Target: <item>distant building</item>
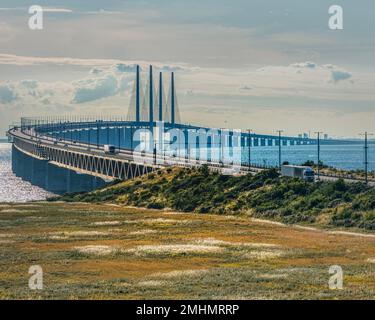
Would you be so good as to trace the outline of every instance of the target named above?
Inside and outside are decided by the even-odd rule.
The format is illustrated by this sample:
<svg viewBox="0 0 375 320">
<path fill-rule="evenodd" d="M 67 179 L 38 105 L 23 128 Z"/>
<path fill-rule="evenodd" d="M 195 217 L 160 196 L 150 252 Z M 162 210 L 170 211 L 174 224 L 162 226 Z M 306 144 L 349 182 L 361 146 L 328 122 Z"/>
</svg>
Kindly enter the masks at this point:
<svg viewBox="0 0 375 320">
<path fill-rule="evenodd" d="M 298 134 L 298 138 L 302 138 L 304 136 L 302 134 Z"/>
<path fill-rule="evenodd" d="M 324 134 L 324 138 L 326 141 L 329 137 L 328 136 L 328 134 Z"/>
<path fill-rule="evenodd" d="M 308 133 L 303 133 L 303 138 L 308 139 L 309 137 Z"/>
</svg>

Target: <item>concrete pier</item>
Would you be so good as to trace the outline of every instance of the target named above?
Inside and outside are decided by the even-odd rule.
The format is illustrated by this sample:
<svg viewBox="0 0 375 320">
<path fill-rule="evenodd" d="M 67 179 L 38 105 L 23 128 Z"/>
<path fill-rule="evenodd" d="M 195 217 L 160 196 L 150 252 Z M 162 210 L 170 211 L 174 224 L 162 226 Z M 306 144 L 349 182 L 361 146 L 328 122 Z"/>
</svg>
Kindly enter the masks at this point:
<svg viewBox="0 0 375 320">
<path fill-rule="evenodd" d="M 26 181 L 28 181 L 34 185 L 56 194 L 63 194 L 69 192 L 77 192 L 90 191 L 96 188 L 104 186 L 106 183 L 103 179 L 91 175 L 78 173 L 73 170 L 55 165 L 47 160 L 39 159 L 20 151 L 13 146 L 12 151 L 12 170 L 15 175 Z"/>
<path fill-rule="evenodd" d="M 32 173 L 31 182 L 32 184 L 42 188 L 46 188 L 46 167 L 49 161 L 45 160 L 40 160 L 36 158 L 31 158 L 32 164 Z"/>
</svg>

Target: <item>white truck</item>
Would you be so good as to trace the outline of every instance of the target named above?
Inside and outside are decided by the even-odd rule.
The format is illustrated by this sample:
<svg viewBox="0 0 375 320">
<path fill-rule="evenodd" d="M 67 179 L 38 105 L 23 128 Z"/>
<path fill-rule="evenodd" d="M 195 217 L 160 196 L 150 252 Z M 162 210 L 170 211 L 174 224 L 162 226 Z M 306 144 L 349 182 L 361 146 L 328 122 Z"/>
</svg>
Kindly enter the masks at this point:
<svg viewBox="0 0 375 320">
<path fill-rule="evenodd" d="M 314 182 L 315 180 L 315 174 L 312 168 L 306 166 L 286 165 L 282 165 L 281 168 L 281 175 L 283 176 L 294 177 L 302 179 L 309 182 Z"/>
<path fill-rule="evenodd" d="M 109 145 L 105 144 L 104 147 L 104 153 L 107 154 L 115 154 L 117 153 L 116 150 L 115 146 L 111 145 Z"/>
</svg>

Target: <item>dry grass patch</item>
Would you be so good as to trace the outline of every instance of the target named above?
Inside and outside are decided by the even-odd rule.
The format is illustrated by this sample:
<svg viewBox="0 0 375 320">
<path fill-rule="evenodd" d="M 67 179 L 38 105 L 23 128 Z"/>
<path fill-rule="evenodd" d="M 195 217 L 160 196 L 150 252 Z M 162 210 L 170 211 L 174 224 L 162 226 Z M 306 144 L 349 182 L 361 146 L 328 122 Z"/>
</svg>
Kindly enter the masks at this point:
<svg viewBox="0 0 375 320">
<path fill-rule="evenodd" d="M 188 219 L 180 220 L 173 219 L 157 218 L 153 218 L 151 219 L 146 219 L 138 220 L 138 222 L 146 224 L 187 224 L 192 222 L 192 220 L 186 220 Z"/>
<path fill-rule="evenodd" d="M 129 232 L 129 235 L 141 235 L 154 234 L 159 232 L 159 231 L 151 229 L 142 229 L 144 230 L 140 230 Z"/>
<path fill-rule="evenodd" d="M 48 234 L 48 237 L 54 237 L 55 239 L 60 237 L 61 238 L 65 238 L 65 239 L 73 237 L 91 237 L 104 236 L 108 236 L 112 234 L 114 232 L 108 231 L 86 231 L 80 230 L 78 231 L 67 231 L 55 232 Z"/>
<path fill-rule="evenodd" d="M 171 284 L 169 282 L 161 280 L 149 280 L 145 281 L 142 281 L 136 284 L 137 286 L 144 287 L 158 287 L 167 285 Z"/>
<path fill-rule="evenodd" d="M 126 250 L 126 252 L 133 253 L 137 255 L 158 254 L 174 254 L 193 253 L 198 254 L 211 253 L 215 253 L 223 251 L 223 248 L 218 246 L 214 246 L 194 244 L 176 244 L 174 245 L 146 245 L 138 246 L 134 248 Z"/>
<path fill-rule="evenodd" d="M 244 258 L 253 259 L 263 260 L 279 258 L 284 256 L 286 254 L 285 251 L 279 250 L 259 250 L 255 251 L 251 251 L 246 253 L 242 255 Z"/>
<path fill-rule="evenodd" d="M 11 233 L 0 233 L 0 238 L 10 238 L 15 237 L 15 234 Z"/>
<path fill-rule="evenodd" d="M 222 240 L 221 240 L 214 238 L 204 238 L 200 239 L 196 239 L 194 242 L 198 244 L 209 245 L 231 246 L 245 247 L 256 248 L 276 248 L 280 247 L 280 246 L 276 244 L 264 243 L 241 242 L 233 242 Z"/>
<path fill-rule="evenodd" d="M 0 244 L 10 244 L 16 242 L 13 240 L 8 240 L 0 239 Z"/>
<path fill-rule="evenodd" d="M 256 223 L 265 224 L 273 225 L 283 227 L 287 227 L 287 225 L 283 223 L 275 221 L 259 219 L 255 218 L 250 218 L 249 220 Z"/>
<path fill-rule="evenodd" d="M 206 238 L 202 239 L 196 239 L 194 242 L 198 244 L 205 245 L 225 245 L 237 245 L 234 243 L 230 242 L 213 238 Z"/>
<path fill-rule="evenodd" d="M 263 279 L 271 279 L 269 280 L 276 279 L 284 279 L 288 277 L 288 274 L 262 274 L 258 275 L 258 278 Z"/>
<path fill-rule="evenodd" d="M 99 222 L 95 222 L 91 223 L 91 225 L 98 226 L 112 226 L 119 225 L 122 223 L 119 221 L 97 221 Z"/>
<path fill-rule="evenodd" d="M 174 270 L 169 272 L 163 273 L 156 273 L 151 275 L 150 277 L 165 278 L 169 279 L 174 278 L 196 277 L 199 277 L 204 274 L 208 273 L 209 270 L 207 269 L 198 269 L 194 270 Z"/>
<path fill-rule="evenodd" d="M 97 256 L 109 255 L 114 253 L 118 251 L 118 248 L 116 247 L 105 245 L 88 245 L 86 246 L 82 246 L 74 247 L 74 251 L 75 250 L 80 253 L 86 254 L 99 255 Z"/>
<path fill-rule="evenodd" d="M 248 247 L 255 248 L 280 248 L 281 246 L 276 244 L 266 243 L 242 243 L 241 245 Z"/>
<path fill-rule="evenodd" d="M 371 238 L 375 238 L 375 234 L 358 233 L 354 232 L 340 231 L 330 231 L 327 233 L 335 235 L 344 235 L 351 236 L 362 237 Z"/>
<path fill-rule="evenodd" d="M 0 212 L 1 213 L 20 213 L 25 212 L 24 210 L 14 209 L 2 209 Z"/>
</svg>

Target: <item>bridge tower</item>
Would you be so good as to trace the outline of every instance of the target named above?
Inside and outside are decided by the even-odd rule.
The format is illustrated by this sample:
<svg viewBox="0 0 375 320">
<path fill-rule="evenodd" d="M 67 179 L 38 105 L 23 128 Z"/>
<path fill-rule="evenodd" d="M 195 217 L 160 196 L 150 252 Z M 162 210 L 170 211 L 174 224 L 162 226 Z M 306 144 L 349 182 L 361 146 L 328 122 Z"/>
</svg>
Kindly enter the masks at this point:
<svg viewBox="0 0 375 320">
<path fill-rule="evenodd" d="M 153 76 L 152 65 L 150 65 L 149 85 L 150 86 L 149 93 L 150 94 L 149 99 L 149 115 L 150 127 L 154 126 L 153 125 L 154 120 L 153 113 L 153 107 L 154 109 L 153 102 L 154 104 L 153 97 Z"/>
<path fill-rule="evenodd" d="M 136 122 L 139 123 L 140 121 L 140 69 L 139 65 L 137 65 L 136 72 Z"/>
<path fill-rule="evenodd" d="M 158 119 L 159 121 L 163 121 L 163 85 L 162 72 L 160 72 L 159 75 L 159 119 Z"/>
<path fill-rule="evenodd" d="M 171 75 L 171 124 L 175 124 L 175 91 L 174 76 L 174 72 L 172 72 Z"/>
</svg>

